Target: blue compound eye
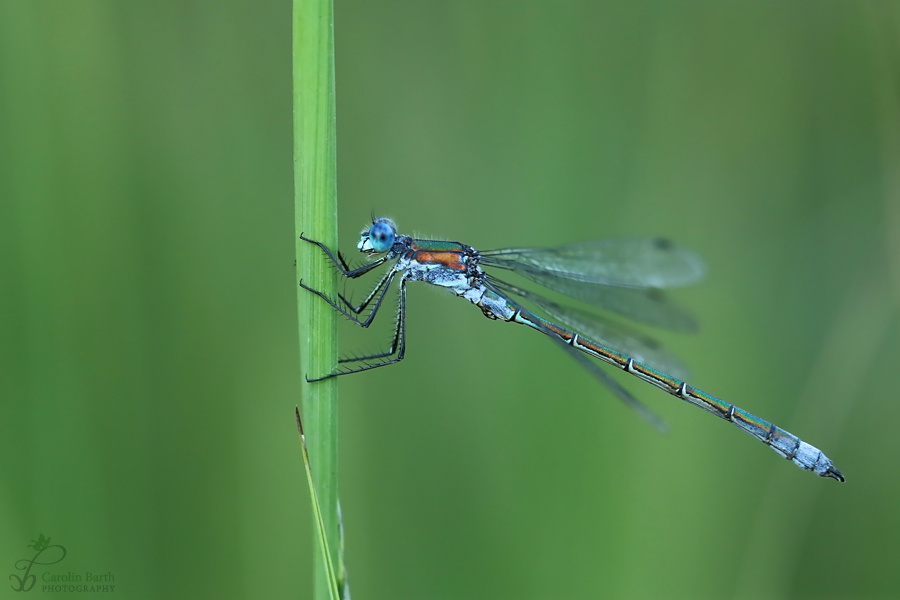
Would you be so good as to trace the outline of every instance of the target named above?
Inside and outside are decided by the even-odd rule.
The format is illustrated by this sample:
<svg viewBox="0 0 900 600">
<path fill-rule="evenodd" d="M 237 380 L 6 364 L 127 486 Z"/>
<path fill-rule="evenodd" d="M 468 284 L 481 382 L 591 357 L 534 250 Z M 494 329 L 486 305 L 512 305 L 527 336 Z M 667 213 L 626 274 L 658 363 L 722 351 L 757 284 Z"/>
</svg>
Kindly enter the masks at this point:
<svg viewBox="0 0 900 600">
<path fill-rule="evenodd" d="M 373 224 L 369 232 L 369 241 L 373 250 L 378 253 L 384 253 L 390 250 L 394 243 L 396 234 L 396 230 L 394 224 L 389 220 L 385 218 L 379 218 Z"/>
</svg>

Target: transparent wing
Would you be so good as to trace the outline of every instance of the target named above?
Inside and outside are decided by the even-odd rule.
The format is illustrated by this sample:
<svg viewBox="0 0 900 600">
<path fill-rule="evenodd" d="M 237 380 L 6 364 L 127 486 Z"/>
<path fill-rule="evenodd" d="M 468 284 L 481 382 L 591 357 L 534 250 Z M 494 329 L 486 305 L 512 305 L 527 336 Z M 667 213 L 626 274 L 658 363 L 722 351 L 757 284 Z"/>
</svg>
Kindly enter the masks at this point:
<svg viewBox="0 0 900 600">
<path fill-rule="evenodd" d="M 553 340 L 558 344 L 599 381 L 610 389 L 616 397 L 655 428 L 662 433 L 666 433 L 669 429 L 667 423 L 649 408 L 636 398 L 586 355 L 552 335 Z"/>
<path fill-rule="evenodd" d="M 596 316 L 583 311 L 554 304 L 535 303 L 549 315 L 555 318 L 571 329 L 587 338 L 625 354 L 637 361 L 676 378 L 683 380 L 688 379 L 688 370 L 682 362 L 660 346 L 656 340 L 625 328 L 624 326 L 603 321 Z"/>
<path fill-rule="evenodd" d="M 666 350 L 655 340 L 623 325 L 604 320 L 600 316 L 570 307 L 562 306 L 533 292 L 491 278 L 491 283 L 506 293 L 517 295 L 537 306 L 549 316 L 575 332 L 591 340 L 623 353 L 638 361 L 679 379 L 684 380 L 688 378 L 688 369 L 680 360 Z"/>
<path fill-rule="evenodd" d="M 546 273 L 563 279 L 611 286 L 645 288 L 666 288 L 688 285 L 702 278 L 705 271 L 704 265 L 697 255 L 671 241 L 661 238 L 619 238 L 585 242 L 554 248 L 533 248 L 496 250 L 481 253 L 482 263 L 521 272 Z"/>
<path fill-rule="evenodd" d="M 518 271 L 519 274 L 547 288 L 596 307 L 606 309 L 635 320 L 656 326 L 682 332 L 692 332 L 698 329 L 698 322 L 689 312 L 675 304 L 659 289 L 651 288 L 634 288 L 609 286 L 563 278 L 546 272 L 534 271 Z"/>
</svg>

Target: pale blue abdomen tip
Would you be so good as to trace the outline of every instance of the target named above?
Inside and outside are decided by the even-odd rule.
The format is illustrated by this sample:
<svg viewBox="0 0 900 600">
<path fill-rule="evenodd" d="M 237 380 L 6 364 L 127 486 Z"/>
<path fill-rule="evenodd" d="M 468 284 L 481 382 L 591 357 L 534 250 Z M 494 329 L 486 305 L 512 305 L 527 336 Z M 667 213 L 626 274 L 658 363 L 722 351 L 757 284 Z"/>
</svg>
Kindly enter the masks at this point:
<svg viewBox="0 0 900 600">
<path fill-rule="evenodd" d="M 812 471 L 819 476 L 833 478 L 841 482 L 846 481 L 841 472 L 834 467 L 832 461 L 825 456 L 819 449 L 805 442 L 801 442 L 792 460 L 795 464 L 801 468 Z"/>
</svg>

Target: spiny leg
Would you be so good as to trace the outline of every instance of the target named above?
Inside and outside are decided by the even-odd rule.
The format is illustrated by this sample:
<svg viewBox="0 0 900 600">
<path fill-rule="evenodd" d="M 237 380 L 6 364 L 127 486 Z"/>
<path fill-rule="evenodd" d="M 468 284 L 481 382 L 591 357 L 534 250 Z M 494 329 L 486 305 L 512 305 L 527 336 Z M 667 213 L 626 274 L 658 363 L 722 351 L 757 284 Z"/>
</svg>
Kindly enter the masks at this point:
<svg viewBox="0 0 900 600">
<path fill-rule="evenodd" d="M 341 293 L 338 293 L 338 297 L 345 307 L 356 314 L 358 314 L 365 308 L 375 295 L 380 287 L 388 276 L 386 273 L 382 278 L 382 279 L 369 294 L 365 300 L 360 305 L 355 307 L 352 302 Z M 344 272 L 352 272 L 352 271 L 347 262 L 339 250 L 337 256 L 337 257 Z"/>
<path fill-rule="evenodd" d="M 405 321 L 406 299 L 406 279 L 405 275 L 401 278 L 397 325 L 395 329 L 394 339 L 388 352 L 370 357 L 362 357 L 355 359 L 347 359 L 347 361 L 362 360 L 369 358 L 381 358 L 397 354 L 392 358 L 373 364 L 366 364 L 360 367 L 339 369 L 325 376 L 311 379 L 307 376 L 307 382 L 314 382 L 338 376 L 365 371 L 399 362 L 405 357 Z"/>
<path fill-rule="evenodd" d="M 388 364 L 402 360 L 405 346 L 405 278 L 401 280 L 401 294 L 398 312 L 398 319 L 393 339 L 390 347 L 387 351 L 370 355 L 344 358 L 339 360 L 339 363 L 356 362 L 388 357 L 393 355 L 400 346 L 399 359 L 383 363 Z M 361 370 L 382 366 L 382 364 L 377 364 L 362 368 Z M 354 369 L 348 372 L 356 372 Z"/>
<path fill-rule="evenodd" d="M 359 306 L 355 306 L 342 295 L 338 295 L 339 299 L 343 302 L 346 308 L 357 315 L 365 309 L 383 286 L 389 287 L 390 281 L 393 277 L 396 271 L 392 269 L 386 273 L 375 287 L 371 291 Z M 373 311 L 373 312 L 377 310 L 377 304 Z M 383 291 L 381 297 L 383 297 L 384 293 Z M 382 300 L 379 297 L 379 302 Z"/>
<path fill-rule="evenodd" d="M 365 328 L 369 327 L 383 302 L 385 295 L 396 272 L 395 270 L 391 270 L 381 281 L 370 296 L 374 295 L 380 287 L 381 291 L 377 301 L 367 317 L 364 321 L 360 320 L 357 316 L 348 311 L 320 291 L 305 285 L 301 280 L 299 283 L 300 287 L 313 293 L 323 299 L 333 308 L 353 322 Z M 352 310 L 354 307 L 348 307 Z"/>
<path fill-rule="evenodd" d="M 396 329 L 395 334 L 391 347 L 388 351 L 368 355 L 356 356 L 351 356 L 339 359 L 339 363 L 357 362 L 387 357 L 395 353 L 397 342 Z M 386 291 L 389 286 L 390 281 L 381 294 L 375 306 L 370 313 L 366 324 L 358 323 L 362 326 L 367 327 L 371 322 L 373 314 L 378 310 L 383 301 Z M 368 298 L 360 307 L 360 311 L 369 300 Z M 377 289 L 370 294 L 370 298 L 374 295 Z M 389 275 L 394 276 L 392 271 Z"/>
<path fill-rule="evenodd" d="M 345 271 L 349 271 L 351 270 L 347 262 L 340 251 L 341 250 L 338 250 L 337 255 L 337 257 L 340 262 L 340 263 Z"/>
<path fill-rule="evenodd" d="M 368 272 L 387 261 L 390 257 L 390 253 L 371 263 L 369 263 L 355 269 L 348 269 L 346 264 L 339 252 L 340 260 L 321 242 L 307 238 L 301 233 L 299 238 L 317 246 L 324 252 L 326 256 L 334 265 L 338 269 L 342 276 L 349 278 L 356 278 Z"/>
<path fill-rule="evenodd" d="M 350 356 L 339 359 L 338 363 L 343 363 L 358 362 L 370 360 L 387 357 L 393 355 L 396 349 L 396 335 L 389 350 L 374 354 L 358 356 Z"/>
<path fill-rule="evenodd" d="M 307 286 L 300 280 L 300 286 L 314 293 L 324 299 L 334 308 L 346 316 L 352 321 L 364 327 L 370 324 L 384 295 L 383 290 L 377 305 L 370 314 L 366 321 L 362 322 L 357 318 L 347 313 L 348 310 L 358 315 L 372 300 L 381 288 L 386 285 L 385 290 L 389 285 L 395 271 L 392 270 L 386 273 L 361 304 L 357 308 L 341 294 L 337 294 L 339 299 L 343 303 L 343 307 L 339 306 L 321 292 Z M 316 245 L 320 248 L 344 277 L 356 278 L 381 265 L 388 259 L 387 255 L 374 262 L 353 270 L 349 269 L 345 260 L 339 251 L 336 259 L 327 247 L 320 242 L 305 237 L 301 234 L 300 239 Z"/>
</svg>

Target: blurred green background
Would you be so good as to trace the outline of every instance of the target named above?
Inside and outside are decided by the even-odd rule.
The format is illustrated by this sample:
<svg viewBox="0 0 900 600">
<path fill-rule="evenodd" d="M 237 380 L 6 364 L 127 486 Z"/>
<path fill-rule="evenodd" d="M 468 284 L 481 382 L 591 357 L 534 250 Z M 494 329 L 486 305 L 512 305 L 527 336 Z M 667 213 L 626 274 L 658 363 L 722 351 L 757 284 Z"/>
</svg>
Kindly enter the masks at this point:
<svg viewBox="0 0 900 600">
<path fill-rule="evenodd" d="M 659 334 L 693 369 L 692 383 L 786 428 L 825 450 L 849 480 L 843 485 L 802 472 L 738 430 L 637 380 L 619 379 L 671 423 L 671 434 L 660 435 L 622 406 L 547 339 L 527 329 L 490 322 L 466 302 L 421 286 L 410 286 L 408 355 L 403 364 L 341 381 L 341 491 L 353 598 L 889 598 L 900 594 L 900 488 L 896 368 L 900 352 L 900 4 L 870 2 L 336 2 L 340 246 L 349 255 L 371 213 L 394 217 L 402 231 L 462 241 L 479 248 L 557 244 L 606 236 L 663 234 L 697 250 L 710 267 L 705 283 L 676 293 L 704 322 L 699 335 Z M 289 2 L 0 1 L 0 563 L 8 574 L 40 533 L 68 549 L 67 562 L 38 571 L 112 572 L 121 598 L 308 598 L 310 594 L 313 528 L 292 413 L 299 400 L 293 224 Z M 390 317 L 366 332 L 342 325 L 343 351 L 378 349 L 390 338 Z"/>
</svg>

